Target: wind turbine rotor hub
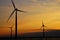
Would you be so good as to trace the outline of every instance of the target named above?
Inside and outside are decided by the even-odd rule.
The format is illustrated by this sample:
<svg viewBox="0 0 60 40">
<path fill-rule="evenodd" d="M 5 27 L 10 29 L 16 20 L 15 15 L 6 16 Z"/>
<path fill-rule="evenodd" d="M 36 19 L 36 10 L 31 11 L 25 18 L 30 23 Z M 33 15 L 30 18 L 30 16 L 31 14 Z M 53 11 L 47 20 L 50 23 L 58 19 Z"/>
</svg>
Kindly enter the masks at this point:
<svg viewBox="0 0 60 40">
<path fill-rule="evenodd" d="M 17 8 L 14 10 L 19 10 Z"/>
</svg>

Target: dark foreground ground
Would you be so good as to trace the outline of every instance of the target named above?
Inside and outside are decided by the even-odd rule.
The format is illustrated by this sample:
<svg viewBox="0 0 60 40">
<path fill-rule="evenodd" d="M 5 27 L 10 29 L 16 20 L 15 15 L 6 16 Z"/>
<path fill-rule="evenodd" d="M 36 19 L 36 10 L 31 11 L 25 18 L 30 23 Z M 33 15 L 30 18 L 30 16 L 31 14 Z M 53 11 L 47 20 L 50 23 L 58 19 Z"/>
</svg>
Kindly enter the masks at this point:
<svg viewBox="0 0 60 40">
<path fill-rule="evenodd" d="M 24 39 L 20 39 L 23 40 L 60 40 L 60 38 L 26 38 Z"/>
<path fill-rule="evenodd" d="M 60 40 L 60 38 L 20 38 L 14 39 L 2 38 L 4 39 L 0 39 L 1 40 Z"/>
<path fill-rule="evenodd" d="M 13 36 L 12 38 L 7 36 L 3 37 L 0 37 L 0 40 L 60 40 L 60 30 L 55 30 L 53 31 L 45 32 L 45 37 L 44 39 L 42 35 L 44 34 L 41 32 L 39 32 L 27 33 L 23 35 L 18 35 L 17 39 Z"/>
</svg>

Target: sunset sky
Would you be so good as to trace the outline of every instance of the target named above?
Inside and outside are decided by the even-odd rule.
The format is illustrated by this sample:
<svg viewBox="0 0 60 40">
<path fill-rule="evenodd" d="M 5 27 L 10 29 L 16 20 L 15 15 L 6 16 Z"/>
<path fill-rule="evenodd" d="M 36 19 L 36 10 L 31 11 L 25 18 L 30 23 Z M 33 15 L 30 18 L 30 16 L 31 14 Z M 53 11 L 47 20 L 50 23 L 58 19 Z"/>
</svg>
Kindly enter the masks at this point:
<svg viewBox="0 0 60 40">
<path fill-rule="evenodd" d="M 43 19 L 45 26 L 46 24 L 46 29 L 58 29 L 56 30 L 60 29 L 60 0 L 14 0 L 15 6 L 19 9 L 24 10 L 22 11 L 27 11 L 27 13 L 24 13 L 18 12 L 18 31 L 19 33 L 23 31 L 24 32 L 28 32 L 27 31 L 27 30 L 36 29 L 41 29 L 42 22 L 42 18 Z M 8 23 L 7 20 L 9 16 L 14 9 L 12 5 L 11 0 L 0 0 L 0 27 L 10 27 L 15 23 L 14 19 L 15 21 L 14 14 L 10 19 Z M 0 28 L 0 32 L 2 33 L 0 33 L 1 35 L 4 31 L 4 30 L 8 29 L 6 30 L 9 30 L 9 31 L 5 32 L 8 33 L 6 32 L 10 33 L 8 32 L 11 30 L 7 28 Z M 14 28 L 13 26 L 13 30 L 14 32 Z M 2 30 L 3 32 L 1 32 Z M 26 31 L 25 31 L 25 30 L 26 30 Z"/>
</svg>

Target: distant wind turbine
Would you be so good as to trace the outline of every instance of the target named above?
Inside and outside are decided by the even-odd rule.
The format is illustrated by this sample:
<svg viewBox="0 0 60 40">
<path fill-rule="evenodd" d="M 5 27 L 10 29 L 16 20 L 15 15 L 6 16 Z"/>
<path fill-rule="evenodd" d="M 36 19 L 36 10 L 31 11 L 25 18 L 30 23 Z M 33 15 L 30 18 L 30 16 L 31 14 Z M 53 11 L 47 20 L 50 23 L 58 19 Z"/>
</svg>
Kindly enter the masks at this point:
<svg viewBox="0 0 60 40">
<path fill-rule="evenodd" d="M 13 12 L 11 14 L 8 19 L 9 20 L 14 13 L 15 11 L 15 36 L 17 39 L 17 11 L 22 12 L 26 12 L 21 10 L 20 10 L 16 8 L 14 3 L 13 0 L 11 0 L 12 3 L 14 8 Z"/>
<path fill-rule="evenodd" d="M 42 21 L 42 26 L 41 26 L 43 29 L 43 38 L 45 38 L 45 31 L 44 27 L 46 27 L 44 23 L 43 24 L 43 19 Z"/>
<path fill-rule="evenodd" d="M 11 40 L 12 38 L 12 32 L 13 24 L 11 27 L 7 27 L 10 28 L 11 32 Z"/>
<path fill-rule="evenodd" d="M 12 31 L 13 25 L 10 27 L 0 27 L 1 28 L 8 28 L 11 30 L 10 34 L 11 33 L 10 37 L 11 36 L 10 38 L 12 38 Z"/>
</svg>

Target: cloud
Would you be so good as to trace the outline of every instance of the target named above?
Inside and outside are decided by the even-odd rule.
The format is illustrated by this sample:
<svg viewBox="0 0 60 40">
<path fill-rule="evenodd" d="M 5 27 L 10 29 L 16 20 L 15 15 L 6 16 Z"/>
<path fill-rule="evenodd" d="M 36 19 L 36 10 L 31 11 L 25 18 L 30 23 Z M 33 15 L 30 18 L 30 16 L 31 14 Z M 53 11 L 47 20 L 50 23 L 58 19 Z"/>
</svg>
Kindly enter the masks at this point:
<svg viewBox="0 0 60 40">
<path fill-rule="evenodd" d="M 59 5 L 60 3 L 58 0 L 37 0 L 39 4 L 40 3 L 42 5 L 47 6 L 51 5 L 49 6 L 55 5 Z"/>
<path fill-rule="evenodd" d="M 10 0 L 0 0 L 0 6 L 9 6 L 10 4 Z"/>
<path fill-rule="evenodd" d="M 17 5 L 22 5 L 20 6 L 24 5 L 28 6 L 29 5 L 38 5 L 39 4 L 43 6 L 55 5 L 56 6 L 60 5 L 60 0 L 14 0 L 14 3 Z M 0 0 L 0 6 L 7 6 L 12 5 L 10 0 Z"/>
</svg>

